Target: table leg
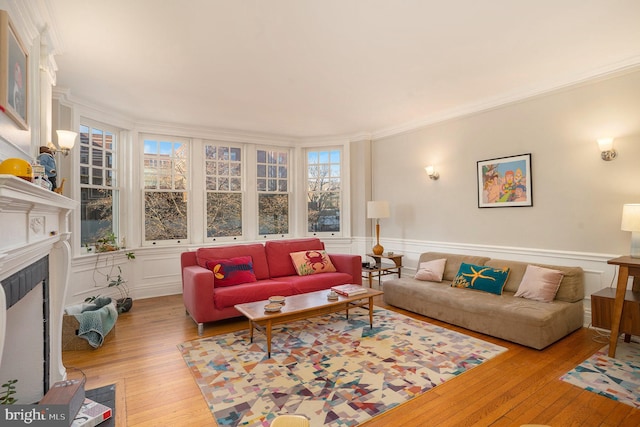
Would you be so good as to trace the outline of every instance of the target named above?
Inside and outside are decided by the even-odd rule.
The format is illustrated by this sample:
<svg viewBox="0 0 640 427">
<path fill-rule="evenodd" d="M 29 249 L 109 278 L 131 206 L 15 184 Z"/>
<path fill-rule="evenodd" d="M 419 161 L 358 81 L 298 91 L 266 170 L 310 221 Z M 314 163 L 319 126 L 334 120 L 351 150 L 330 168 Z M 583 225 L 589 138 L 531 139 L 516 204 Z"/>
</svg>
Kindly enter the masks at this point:
<svg viewBox="0 0 640 427">
<path fill-rule="evenodd" d="M 269 319 L 266 324 L 267 347 L 268 353 L 268 358 L 271 358 L 271 347 L 272 327 L 272 323 Z"/>
<path fill-rule="evenodd" d="M 373 275 L 371 271 L 368 272 L 368 277 L 369 287 L 372 288 L 372 285 Z"/>
<path fill-rule="evenodd" d="M 254 325 L 252 320 L 249 320 L 250 338 L 250 342 L 253 343 Z"/>
<path fill-rule="evenodd" d="M 370 327 L 372 330 L 373 320 L 373 297 L 369 297 L 369 311 Z"/>
<path fill-rule="evenodd" d="M 609 351 L 608 353 L 609 357 L 615 357 L 616 350 L 624 302 L 629 272 L 629 270 L 627 266 L 620 265 L 613 309 L 611 324 L 611 334 L 610 338 Z"/>
</svg>

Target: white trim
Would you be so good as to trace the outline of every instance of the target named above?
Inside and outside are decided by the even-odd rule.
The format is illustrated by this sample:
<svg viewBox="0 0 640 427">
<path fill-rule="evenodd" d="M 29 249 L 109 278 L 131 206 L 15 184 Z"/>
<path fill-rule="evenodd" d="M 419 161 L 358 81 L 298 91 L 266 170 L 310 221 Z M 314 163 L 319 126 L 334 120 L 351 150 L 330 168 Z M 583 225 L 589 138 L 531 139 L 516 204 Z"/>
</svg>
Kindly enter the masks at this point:
<svg viewBox="0 0 640 427">
<path fill-rule="evenodd" d="M 479 102 L 460 106 L 417 120 L 379 130 L 372 133 L 372 139 L 380 139 L 416 130 L 450 120 L 472 115 L 501 107 L 518 102 L 587 84 L 595 83 L 601 80 L 616 77 L 640 69 L 640 56 L 635 56 L 625 60 L 576 75 L 563 77 L 557 80 L 544 82 L 528 88 L 522 88 L 513 92 L 492 97 Z"/>
</svg>

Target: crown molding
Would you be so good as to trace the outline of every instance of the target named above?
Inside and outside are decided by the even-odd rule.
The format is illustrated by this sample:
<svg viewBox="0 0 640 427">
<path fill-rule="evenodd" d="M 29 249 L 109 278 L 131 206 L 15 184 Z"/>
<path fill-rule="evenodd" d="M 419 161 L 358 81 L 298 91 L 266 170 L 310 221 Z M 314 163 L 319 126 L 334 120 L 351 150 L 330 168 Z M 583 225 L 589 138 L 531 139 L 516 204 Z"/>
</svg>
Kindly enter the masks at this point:
<svg viewBox="0 0 640 427">
<path fill-rule="evenodd" d="M 424 118 L 373 132 L 372 139 L 381 139 L 413 131 L 418 129 L 427 127 L 450 120 L 469 116 L 537 97 L 593 83 L 640 70 L 640 56 L 635 56 L 625 60 L 559 80 L 550 81 L 528 88 L 490 98 L 477 103 L 468 104 Z"/>
</svg>

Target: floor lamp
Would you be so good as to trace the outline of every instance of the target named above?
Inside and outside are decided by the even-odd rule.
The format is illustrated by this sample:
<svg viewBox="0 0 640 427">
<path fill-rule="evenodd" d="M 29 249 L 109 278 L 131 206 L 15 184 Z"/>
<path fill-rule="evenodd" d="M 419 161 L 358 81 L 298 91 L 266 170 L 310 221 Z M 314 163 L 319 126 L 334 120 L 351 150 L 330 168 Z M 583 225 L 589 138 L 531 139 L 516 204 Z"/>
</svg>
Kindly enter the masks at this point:
<svg viewBox="0 0 640 427">
<path fill-rule="evenodd" d="M 367 218 L 376 220 L 376 245 L 372 249 L 373 255 L 380 255 L 384 252 L 384 248 L 380 244 L 379 238 L 380 232 L 379 218 L 386 218 L 390 217 L 390 213 L 389 204 L 387 201 L 367 201 Z"/>
</svg>

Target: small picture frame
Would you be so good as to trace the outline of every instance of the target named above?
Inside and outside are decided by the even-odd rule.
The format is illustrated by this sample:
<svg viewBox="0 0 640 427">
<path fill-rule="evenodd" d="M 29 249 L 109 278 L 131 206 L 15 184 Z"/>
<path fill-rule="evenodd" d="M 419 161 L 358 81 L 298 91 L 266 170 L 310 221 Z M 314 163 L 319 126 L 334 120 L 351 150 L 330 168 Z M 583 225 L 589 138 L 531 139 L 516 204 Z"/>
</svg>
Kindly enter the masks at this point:
<svg viewBox="0 0 640 427">
<path fill-rule="evenodd" d="M 6 11 L 0 11 L 0 105 L 5 114 L 11 118 L 21 129 L 28 130 L 28 108 L 29 92 L 28 69 L 28 54 Z"/>
<path fill-rule="evenodd" d="M 533 206 L 532 185 L 531 153 L 479 161 L 477 162 L 478 208 L 514 207 Z"/>
</svg>

